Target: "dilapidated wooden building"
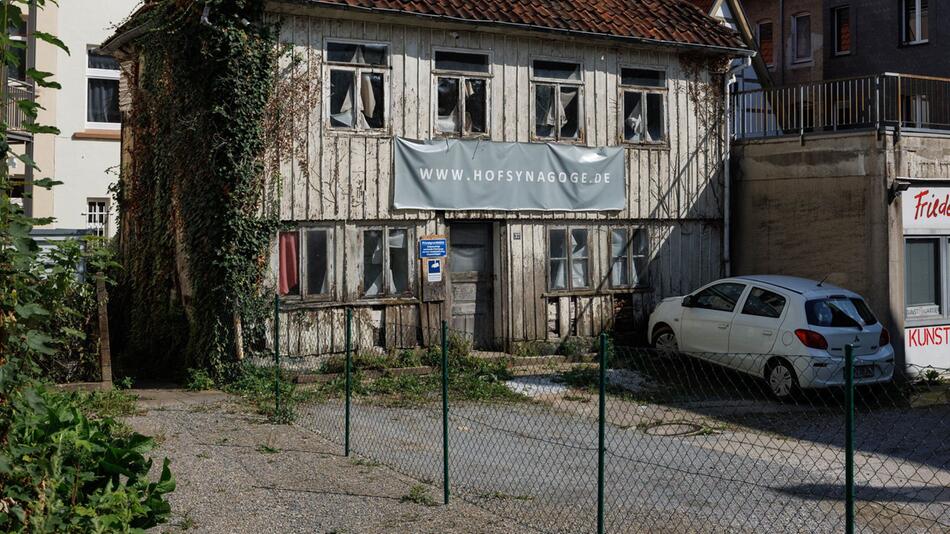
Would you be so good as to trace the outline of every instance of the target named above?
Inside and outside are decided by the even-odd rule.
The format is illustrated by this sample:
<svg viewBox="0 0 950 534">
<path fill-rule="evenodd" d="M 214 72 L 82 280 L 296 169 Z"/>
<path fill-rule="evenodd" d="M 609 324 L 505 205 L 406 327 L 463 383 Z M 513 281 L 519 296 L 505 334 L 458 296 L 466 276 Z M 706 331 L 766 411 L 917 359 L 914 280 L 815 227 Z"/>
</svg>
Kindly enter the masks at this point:
<svg viewBox="0 0 950 534">
<path fill-rule="evenodd" d="M 281 295 L 282 345 L 290 354 L 318 354 L 342 350 L 344 308 L 353 307 L 362 340 L 391 348 L 424 343 L 443 321 L 474 336 L 476 345 L 509 348 L 520 342 L 595 335 L 623 320 L 622 333 L 635 334 L 656 302 L 722 276 L 726 269 L 727 153 L 724 88 L 731 59 L 752 54 L 738 35 L 685 0 L 538 0 L 527 2 L 496 0 L 303 0 L 270 2 L 268 10 L 288 51 L 282 62 L 278 97 L 293 101 L 293 141 L 279 159 L 278 209 L 285 228 L 274 239 L 270 280 Z M 422 239 L 435 250 L 420 258 Z M 584 169 L 610 163 L 610 173 Z M 440 167 L 426 158 L 454 162 Z M 444 259 L 437 249 L 446 238 Z"/>
</svg>

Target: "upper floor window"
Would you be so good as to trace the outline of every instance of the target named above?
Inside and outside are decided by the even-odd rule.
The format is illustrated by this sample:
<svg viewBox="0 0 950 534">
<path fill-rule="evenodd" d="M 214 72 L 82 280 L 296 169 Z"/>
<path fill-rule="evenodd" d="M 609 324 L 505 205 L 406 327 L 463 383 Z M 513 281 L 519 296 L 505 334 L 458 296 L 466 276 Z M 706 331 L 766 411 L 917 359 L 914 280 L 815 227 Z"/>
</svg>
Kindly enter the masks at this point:
<svg viewBox="0 0 950 534">
<path fill-rule="evenodd" d="M 625 142 L 640 143 L 661 143 L 666 141 L 665 112 L 666 88 L 666 72 L 661 70 L 633 68 L 621 68 L 621 96 L 623 104 L 623 138 Z"/>
<path fill-rule="evenodd" d="M 437 94 L 436 102 L 437 110 L 435 125 L 436 132 L 445 135 L 468 136 L 479 136 L 488 134 L 488 103 L 490 67 L 488 54 L 437 50 L 435 54 L 435 82 Z"/>
<path fill-rule="evenodd" d="M 410 245 L 409 229 L 403 228 L 370 228 L 363 231 L 363 272 L 362 295 L 368 297 L 397 296 L 411 294 L 410 280 L 411 267 L 413 260 Z"/>
<path fill-rule="evenodd" d="M 549 286 L 550 290 L 563 290 L 584 289 L 590 287 L 590 267 L 589 230 L 582 228 L 555 228 L 550 230 L 548 236 Z"/>
<path fill-rule="evenodd" d="M 756 31 L 756 38 L 759 52 L 767 67 L 771 67 L 774 63 L 774 44 L 773 25 L 771 21 L 762 21 L 757 24 Z"/>
<path fill-rule="evenodd" d="M 902 35 L 901 39 L 903 44 L 915 44 L 927 42 L 929 38 L 928 21 L 928 0 L 901 0 L 902 4 Z"/>
<path fill-rule="evenodd" d="M 332 258 L 331 237 L 331 229 L 326 227 L 303 227 L 294 230 L 279 233 L 279 294 L 286 296 L 297 296 L 307 298 L 327 298 L 331 297 L 330 286 L 330 278 Z"/>
<path fill-rule="evenodd" d="M 583 106 L 582 108 L 583 94 L 581 67 L 579 63 L 544 60 L 533 60 L 532 81 L 534 96 L 533 132 L 535 138 L 545 140 L 582 140 Z"/>
<path fill-rule="evenodd" d="M 832 9 L 832 20 L 834 32 L 833 39 L 834 55 L 845 55 L 850 53 L 852 48 L 852 34 L 850 26 L 850 6 L 841 6 Z"/>
<path fill-rule="evenodd" d="M 90 49 L 87 53 L 87 66 L 86 73 L 87 79 L 86 122 L 88 127 L 93 128 L 115 129 L 119 127 L 121 122 L 119 108 L 119 78 L 120 74 L 118 62 L 114 59 Z"/>
<path fill-rule="evenodd" d="M 9 53 L 15 58 L 16 62 L 15 70 L 10 69 L 9 76 L 22 81 L 26 81 L 27 61 L 27 21 L 14 15 L 8 19 L 7 34 L 12 42 L 9 49 Z"/>
<path fill-rule="evenodd" d="M 792 16 L 793 54 L 793 61 L 797 63 L 804 62 L 812 61 L 812 47 L 811 24 L 810 14 L 805 13 Z"/>
<path fill-rule="evenodd" d="M 330 127 L 335 129 L 352 130 L 380 130 L 386 128 L 387 108 L 386 92 L 388 85 L 388 45 L 371 43 L 327 42 L 326 60 L 329 65 L 329 83 L 330 87 L 328 109 Z"/>
</svg>

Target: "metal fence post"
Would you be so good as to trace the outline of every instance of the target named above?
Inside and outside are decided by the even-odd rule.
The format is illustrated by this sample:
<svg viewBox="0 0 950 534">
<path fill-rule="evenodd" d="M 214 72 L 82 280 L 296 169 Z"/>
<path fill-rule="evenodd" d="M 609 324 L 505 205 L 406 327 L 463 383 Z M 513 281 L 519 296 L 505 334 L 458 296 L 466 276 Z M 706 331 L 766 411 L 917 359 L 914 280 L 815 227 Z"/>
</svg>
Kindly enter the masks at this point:
<svg viewBox="0 0 950 534">
<path fill-rule="evenodd" d="M 845 422 L 846 426 L 845 433 L 845 529 L 846 534 L 853 534 L 855 525 L 854 502 L 854 396 L 853 369 L 853 345 L 845 345 L 845 387 L 846 405 Z"/>
<path fill-rule="evenodd" d="M 345 338 L 345 418 L 344 441 L 345 456 L 350 456 L 350 421 L 352 378 L 352 308 L 346 308 Z"/>
<path fill-rule="evenodd" d="M 599 406 L 598 429 L 598 487 L 597 520 L 597 534 L 605 533 L 604 517 L 605 477 L 605 411 L 606 389 L 607 343 L 606 333 L 601 333 L 599 348 Z"/>
<path fill-rule="evenodd" d="M 445 505 L 449 504 L 449 455 L 448 412 L 448 354 L 447 323 L 443 320 L 441 324 L 441 347 L 442 369 L 442 419 L 443 441 L 443 500 Z"/>
<path fill-rule="evenodd" d="M 274 305 L 274 347 L 275 369 L 274 382 L 275 404 L 275 409 L 274 413 L 275 417 L 279 417 L 280 407 L 280 351 L 279 347 L 280 327 L 279 310 L 280 312 L 280 303 L 279 294 L 275 294 Z"/>
</svg>

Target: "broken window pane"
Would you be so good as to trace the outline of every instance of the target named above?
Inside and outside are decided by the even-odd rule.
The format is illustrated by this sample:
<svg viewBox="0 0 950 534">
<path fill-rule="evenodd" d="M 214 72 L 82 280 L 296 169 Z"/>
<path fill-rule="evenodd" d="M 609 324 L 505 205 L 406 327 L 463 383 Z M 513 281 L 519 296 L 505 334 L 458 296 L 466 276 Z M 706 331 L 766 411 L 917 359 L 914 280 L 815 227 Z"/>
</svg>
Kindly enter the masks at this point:
<svg viewBox="0 0 950 534">
<path fill-rule="evenodd" d="M 489 73 L 488 54 L 467 53 L 450 51 L 435 51 L 435 68 L 439 70 L 445 70 L 480 73 Z"/>
<path fill-rule="evenodd" d="M 535 77 L 576 81 L 581 81 L 580 65 L 576 63 L 562 62 L 542 60 L 535 60 L 533 63 Z"/>
<path fill-rule="evenodd" d="M 318 229 L 310 229 L 305 231 L 306 283 L 306 292 L 310 295 L 321 295 L 328 292 L 328 234 L 326 230 Z"/>
<path fill-rule="evenodd" d="M 465 104 L 465 128 L 467 132 L 474 133 L 487 133 L 487 115 L 486 111 L 487 105 L 487 84 L 485 80 L 481 79 L 466 79 Z"/>
<path fill-rule="evenodd" d="M 584 288 L 589 286 L 589 272 L 588 231 L 584 229 L 571 229 L 571 236 L 572 283 L 572 288 Z"/>
<path fill-rule="evenodd" d="M 387 63 L 387 46 L 380 44 L 368 44 L 346 43 L 331 42 L 327 44 L 327 61 L 332 62 L 370 65 L 385 66 Z"/>
<path fill-rule="evenodd" d="M 566 273 L 567 261 L 566 241 L 565 230 L 561 229 L 551 229 L 549 235 L 550 285 L 551 289 L 567 289 Z"/>
<path fill-rule="evenodd" d="M 648 232 L 646 228 L 641 228 L 634 231 L 632 240 L 630 246 L 630 251 L 633 261 L 633 280 L 636 285 L 642 285 L 646 283 L 647 277 L 647 268 L 649 256 L 649 247 Z"/>
<path fill-rule="evenodd" d="M 364 233 L 364 246 L 363 267 L 364 271 L 363 282 L 364 295 L 373 296 L 381 295 L 383 291 L 383 263 L 382 230 L 366 230 Z"/>
<path fill-rule="evenodd" d="M 355 127 L 355 115 L 354 96 L 355 74 L 353 71 L 341 70 L 331 70 L 330 75 L 330 126 L 335 127 L 351 128 Z"/>
<path fill-rule="evenodd" d="M 384 124 L 384 110 L 385 112 L 383 81 L 384 77 L 382 73 L 369 73 L 363 72 L 361 76 L 360 92 L 361 114 L 366 127 L 371 128 L 383 128 Z"/>
<path fill-rule="evenodd" d="M 578 87 L 560 86 L 560 104 L 561 108 L 560 121 L 560 138 L 576 138 L 579 136 L 580 106 L 580 90 Z"/>
<path fill-rule="evenodd" d="M 626 229 L 611 229 L 611 286 L 616 287 L 624 287 L 629 285 L 629 272 L 627 250 L 627 237 L 628 233 Z"/>
<path fill-rule="evenodd" d="M 393 293 L 404 293 L 408 291 L 409 287 L 409 250 L 407 234 L 407 230 L 403 229 L 390 229 L 388 235 L 389 267 L 389 285 Z"/>
<path fill-rule="evenodd" d="M 459 116 L 459 78 L 444 78 L 440 77 L 437 82 L 438 104 L 437 130 L 441 132 L 450 133 L 456 133 L 460 131 Z"/>
<path fill-rule="evenodd" d="M 535 88 L 536 96 L 535 108 L 536 134 L 537 137 L 554 137 L 555 131 L 556 111 L 554 107 L 554 100 L 555 86 L 542 84 L 538 84 Z"/>
<path fill-rule="evenodd" d="M 299 294 L 299 275 L 298 270 L 299 260 L 298 233 L 295 231 L 291 232 L 281 232 L 279 236 L 279 259 L 279 286 L 278 291 L 280 295 Z"/>
<path fill-rule="evenodd" d="M 623 93 L 624 99 L 624 138 L 626 141 L 639 142 L 642 138 L 643 129 L 642 118 L 642 92 L 626 91 Z"/>
<path fill-rule="evenodd" d="M 653 142 L 662 141 L 664 138 L 665 127 L 664 123 L 663 94 L 655 93 L 647 93 L 647 128 L 648 140 Z"/>
<path fill-rule="evenodd" d="M 624 85 L 631 85 L 653 87 L 666 87 L 665 75 L 664 71 L 648 69 L 623 68 L 621 72 L 621 83 Z"/>
</svg>

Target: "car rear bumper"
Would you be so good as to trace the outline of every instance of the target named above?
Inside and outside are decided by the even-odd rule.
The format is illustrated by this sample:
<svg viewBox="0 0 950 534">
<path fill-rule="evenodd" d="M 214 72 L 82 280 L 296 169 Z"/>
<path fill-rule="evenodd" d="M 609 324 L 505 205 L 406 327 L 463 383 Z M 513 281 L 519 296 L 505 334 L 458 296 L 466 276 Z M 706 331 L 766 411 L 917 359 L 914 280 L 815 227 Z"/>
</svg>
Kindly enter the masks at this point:
<svg viewBox="0 0 950 534">
<path fill-rule="evenodd" d="M 802 388 L 819 388 L 841 386 L 845 384 L 844 368 L 845 364 L 843 358 L 829 357 L 812 358 L 805 368 L 799 369 L 799 383 Z M 892 380 L 895 368 L 893 348 L 889 345 L 880 349 L 874 354 L 855 357 L 855 372 L 854 385 L 864 385 L 885 383 Z M 866 377 L 863 373 L 867 373 Z"/>
</svg>

